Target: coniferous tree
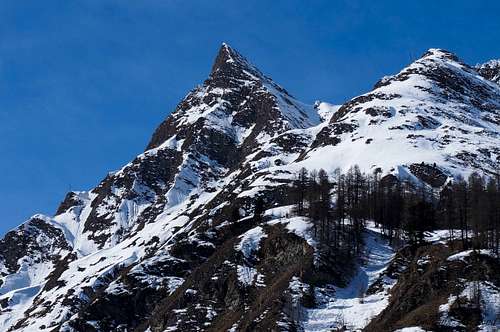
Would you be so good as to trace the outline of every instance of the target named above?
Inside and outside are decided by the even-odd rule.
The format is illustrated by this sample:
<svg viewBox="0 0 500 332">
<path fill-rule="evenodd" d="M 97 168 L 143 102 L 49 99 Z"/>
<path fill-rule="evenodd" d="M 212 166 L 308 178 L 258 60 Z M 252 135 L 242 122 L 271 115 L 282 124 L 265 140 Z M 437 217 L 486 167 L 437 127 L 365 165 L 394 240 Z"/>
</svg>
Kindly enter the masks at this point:
<svg viewBox="0 0 500 332">
<path fill-rule="evenodd" d="M 308 176 L 308 172 L 306 168 L 301 168 L 294 182 L 293 188 L 296 205 L 296 214 L 303 216 L 305 213 L 304 205 L 306 198 L 307 192 Z"/>
<path fill-rule="evenodd" d="M 484 194 L 484 179 L 476 173 L 472 173 L 469 177 L 468 182 L 469 195 L 470 199 L 469 201 L 470 207 L 469 212 L 470 220 L 472 228 L 473 236 L 473 249 L 479 249 L 484 241 L 483 238 L 483 228 L 486 223 L 485 218 L 485 208 L 484 206 L 485 202 L 483 192 Z"/>
<path fill-rule="evenodd" d="M 454 193 L 455 199 L 456 212 L 459 225 L 459 228 L 461 232 L 461 238 L 464 249 L 467 249 L 469 245 L 468 236 L 469 236 L 468 217 L 468 210 L 469 203 L 468 190 L 468 186 L 466 182 L 462 177 L 458 177 L 452 187 Z"/>
<path fill-rule="evenodd" d="M 330 213 L 331 194 L 330 193 L 332 185 L 329 180 L 328 174 L 321 168 L 318 173 L 318 183 L 317 187 L 318 191 L 318 211 L 317 216 L 321 223 L 321 227 L 322 237 L 325 241 L 330 241 L 331 236 Z"/>
<path fill-rule="evenodd" d="M 264 201 L 262 196 L 259 196 L 256 200 L 254 208 L 254 224 L 258 224 L 262 222 L 263 217 L 265 210 L 264 205 Z"/>
<path fill-rule="evenodd" d="M 487 232 L 486 247 L 493 249 L 497 254 L 498 250 L 498 225 L 500 197 L 499 198 L 497 185 L 495 179 L 491 178 L 487 183 L 485 197 L 486 195 L 486 206 Z"/>
</svg>

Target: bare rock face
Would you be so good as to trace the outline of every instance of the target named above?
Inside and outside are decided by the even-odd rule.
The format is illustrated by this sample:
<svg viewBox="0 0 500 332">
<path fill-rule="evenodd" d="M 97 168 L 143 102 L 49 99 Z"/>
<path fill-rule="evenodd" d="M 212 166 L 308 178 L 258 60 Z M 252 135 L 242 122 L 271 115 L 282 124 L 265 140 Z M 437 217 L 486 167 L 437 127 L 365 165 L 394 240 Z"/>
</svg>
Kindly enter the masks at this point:
<svg viewBox="0 0 500 332">
<path fill-rule="evenodd" d="M 415 164 L 409 165 L 409 169 L 411 173 L 424 182 L 428 184 L 434 188 L 439 188 L 443 186 L 446 182 L 449 177 L 435 165 L 428 165 L 424 163 L 419 164 Z"/>
<path fill-rule="evenodd" d="M 71 250 L 71 247 L 66 240 L 63 232 L 59 228 L 55 227 L 42 216 L 35 216 L 14 230 L 8 232 L 0 242 L 0 247 L 1 259 L 5 268 L 7 273 L 13 273 L 17 272 L 23 263 L 23 257 L 34 263 L 57 260 L 64 252 Z"/>
<path fill-rule="evenodd" d="M 70 209 L 78 206 L 82 206 L 84 203 L 84 201 L 80 199 L 80 198 L 77 193 L 73 192 L 68 192 L 64 199 L 59 206 L 56 212 L 56 216 L 57 215 L 61 214 Z"/>
<path fill-rule="evenodd" d="M 373 90 L 342 105 L 318 103 L 313 107 L 300 102 L 227 44 L 222 44 L 206 81 L 189 93 L 157 128 L 143 153 L 117 171 L 111 172 L 92 191 L 68 193 L 52 218 L 38 214 L 0 240 L 0 331 L 119 331 L 208 330 L 275 331 L 296 328 L 290 304 L 299 297 L 306 304 L 308 295 L 299 278 L 346 280 L 354 268 L 350 265 L 331 261 L 328 269 L 320 273 L 314 269 L 314 243 L 305 232 L 293 232 L 277 221 L 290 220 L 286 206 L 291 203 L 286 190 L 300 168 L 323 169 L 330 173 L 358 164 L 363 171 L 380 173 L 384 183 L 391 186 L 401 179 L 417 181 L 438 190 L 454 177 L 476 171 L 489 176 L 499 171 L 500 94 L 495 63 L 472 68 L 447 51 L 432 49 L 399 73 L 380 80 Z M 238 248 L 248 236 L 256 247 L 249 253 Z M 292 282 L 301 287 L 291 289 Z"/>
<path fill-rule="evenodd" d="M 393 289 L 390 303 L 387 308 L 366 327 L 365 331 L 390 331 L 410 326 L 421 326 L 424 330 L 439 331 L 474 331 L 481 324 L 482 318 L 481 310 L 466 296 L 455 296 L 451 294 L 468 294 L 464 289 L 474 284 L 498 285 L 500 281 L 498 277 L 500 267 L 498 260 L 486 255 L 474 254 L 462 260 L 452 260 L 453 254 L 449 247 L 441 244 L 435 244 L 422 247 L 417 249 L 409 247 L 399 252 L 390 269 L 397 271 L 399 281 Z"/>
</svg>

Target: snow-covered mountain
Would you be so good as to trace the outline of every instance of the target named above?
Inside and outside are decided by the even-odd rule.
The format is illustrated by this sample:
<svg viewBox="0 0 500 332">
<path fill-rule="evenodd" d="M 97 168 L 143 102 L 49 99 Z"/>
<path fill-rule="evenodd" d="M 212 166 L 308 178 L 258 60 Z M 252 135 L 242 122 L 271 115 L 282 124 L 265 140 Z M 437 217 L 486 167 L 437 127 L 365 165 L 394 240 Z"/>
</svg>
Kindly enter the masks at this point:
<svg viewBox="0 0 500 332">
<path fill-rule="evenodd" d="M 304 274 L 312 262 L 314 240 L 309 236 L 307 220 L 285 218 L 289 208 L 283 190 L 301 167 L 331 171 L 337 168 L 346 169 L 355 164 L 369 172 L 375 171 L 423 182 L 437 188 L 454 177 L 476 171 L 489 176 L 498 172 L 500 157 L 500 96 L 498 61 L 471 68 L 449 52 L 433 48 L 396 75 L 385 77 L 369 92 L 338 106 L 319 101 L 314 106 L 302 104 L 228 45 L 222 44 L 207 81 L 190 92 L 156 130 L 145 151 L 118 171 L 110 173 L 90 192 L 69 192 L 53 216 L 36 215 L 0 240 L 0 331 L 144 331 L 183 330 L 268 330 L 286 328 L 281 307 L 272 295 L 287 292 L 290 278 Z M 264 198 L 267 217 L 277 219 L 264 229 L 251 226 L 256 197 Z M 261 246 L 267 253 L 257 261 L 252 255 Z"/>
<path fill-rule="evenodd" d="M 495 79 L 493 75 L 482 76 L 483 71 L 479 72 L 459 60 L 455 55 L 441 49 L 430 49 L 419 59 L 395 75 L 382 78 L 370 92 L 355 98 L 344 104 L 335 114 L 328 125 L 320 131 L 310 149 L 300 158 L 305 166 L 329 168 L 337 166 L 345 170 L 353 164 L 358 164 L 363 170 L 372 172 L 379 167 L 383 173 L 395 172 L 401 177 L 416 176 L 425 181 L 430 173 L 444 174 L 435 181 L 430 181 L 433 186 L 442 186 L 448 177 L 466 176 L 474 170 L 486 174 L 497 173 L 500 157 L 499 133 L 500 129 L 500 93 L 499 86 L 487 78 Z M 422 168 L 421 162 L 428 166 Z"/>
</svg>

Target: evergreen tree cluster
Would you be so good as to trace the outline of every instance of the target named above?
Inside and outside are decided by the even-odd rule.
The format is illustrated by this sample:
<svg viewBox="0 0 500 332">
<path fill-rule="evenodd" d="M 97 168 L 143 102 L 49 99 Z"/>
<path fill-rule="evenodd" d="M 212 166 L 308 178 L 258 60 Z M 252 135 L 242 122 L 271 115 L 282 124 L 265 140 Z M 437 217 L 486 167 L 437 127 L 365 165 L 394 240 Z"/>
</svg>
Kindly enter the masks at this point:
<svg viewBox="0 0 500 332">
<path fill-rule="evenodd" d="M 362 244 L 362 233 L 368 220 L 373 221 L 392 242 L 404 240 L 413 245 L 424 244 L 425 232 L 440 229 L 449 229 L 450 240 L 459 238 L 464 248 L 485 248 L 492 249 L 498 254 L 500 238 L 500 176 L 485 178 L 473 172 L 467 180 L 460 178 L 437 190 L 423 183 L 418 184 L 410 181 L 401 181 L 393 175 L 382 176 L 379 169 L 372 174 L 362 173 L 358 166 L 353 166 L 345 174 L 338 170 L 329 175 L 322 169 L 309 171 L 303 167 L 298 173 L 291 188 L 291 194 L 297 215 L 309 217 L 314 223 L 313 231 L 324 258 L 340 252 L 351 255 L 357 252 Z"/>
</svg>

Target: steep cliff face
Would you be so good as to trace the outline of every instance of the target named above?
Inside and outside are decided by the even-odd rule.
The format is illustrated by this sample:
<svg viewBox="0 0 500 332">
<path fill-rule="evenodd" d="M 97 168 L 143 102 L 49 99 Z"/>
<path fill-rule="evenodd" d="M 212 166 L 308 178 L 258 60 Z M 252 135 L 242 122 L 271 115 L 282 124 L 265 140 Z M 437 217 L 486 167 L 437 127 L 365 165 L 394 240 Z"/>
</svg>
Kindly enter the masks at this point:
<svg viewBox="0 0 500 332">
<path fill-rule="evenodd" d="M 361 283 L 352 260 L 333 264 L 319 275 L 314 267 L 316 244 L 308 218 L 292 217 L 286 188 L 300 168 L 333 170 L 359 164 L 365 172 L 379 169 L 384 173 L 423 182 L 437 189 L 453 177 L 476 171 L 489 175 L 498 172 L 500 149 L 500 89 L 489 69 L 469 67 L 448 51 L 433 49 L 396 75 L 383 78 L 372 91 L 337 107 L 324 102 L 309 106 L 298 101 L 228 45 L 222 44 L 208 78 L 185 97 L 155 132 L 145 151 L 118 171 L 110 173 L 90 192 L 69 192 L 53 217 L 37 215 L 1 239 L 0 330 L 95 331 L 234 330 L 286 330 L 323 328 L 327 323 L 316 324 L 294 311 L 298 304 L 310 306 L 309 315 L 337 315 L 336 310 L 316 310 L 310 299 L 320 297 L 307 282 L 320 278 L 346 286 L 352 276 Z M 394 254 L 373 228 L 366 233 L 367 240 L 383 255 L 384 263 L 368 279 L 381 287 L 372 296 L 378 307 L 373 312 L 379 313 L 389 304 L 387 297 L 396 281 L 380 285 L 383 274 Z M 332 289 L 323 289 L 321 294 L 327 299 Z"/>
</svg>

